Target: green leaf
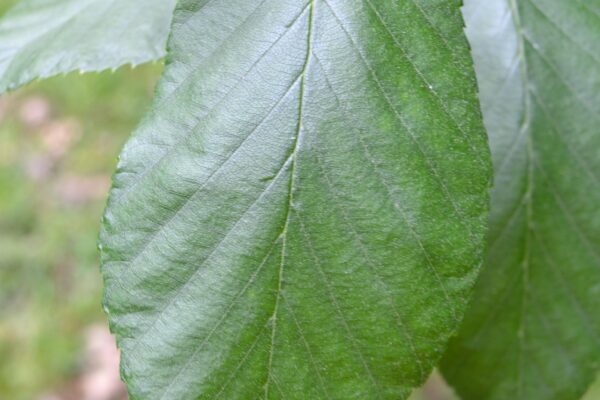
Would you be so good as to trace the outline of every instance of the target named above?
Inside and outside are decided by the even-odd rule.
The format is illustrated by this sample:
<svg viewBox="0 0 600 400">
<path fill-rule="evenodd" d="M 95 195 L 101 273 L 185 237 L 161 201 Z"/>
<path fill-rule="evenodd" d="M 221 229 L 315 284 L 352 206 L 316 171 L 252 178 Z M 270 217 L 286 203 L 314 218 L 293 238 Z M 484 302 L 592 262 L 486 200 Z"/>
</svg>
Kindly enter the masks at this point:
<svg viewBox="0 0 600 400">
<path fill-rule="evenodd" d="M 482 259 L 491 168 L 468 47 L 458 1 L 437 1 L 263 0 L 183 0 L 176 11 L 167 64 L 153 108 L 122 152 L 101 235 L 106 310 L 122 351 L 122 371 L 133 399 L 403 399 L 426 378 L 460 320 Z"/>
<path fill-rule="evenodd" d="M 490 138 L 496 172 L 486 263 L 459 337 L 453 341 L 442 365 L 445 376 L 466 400 L 546 399 L 567 400 L 580 398 L 600 367 L 600 190 L 600 17 L 600 1 L 522 0 L 468 0 L 465 9 L 469 37 L 471 41 L 481 90 L 483 112 Z"/>
<path fill-rule="evenodd" d="M 125 64 L 136 65 L 163 57 L 175 0 L 124 0 L 120 1 L 98 0 L 23 0 L 0 20 L 0 93 L 10 90 L 36 79 L 74 71 L 87 72 L 115 68 Z"/>
</svg>

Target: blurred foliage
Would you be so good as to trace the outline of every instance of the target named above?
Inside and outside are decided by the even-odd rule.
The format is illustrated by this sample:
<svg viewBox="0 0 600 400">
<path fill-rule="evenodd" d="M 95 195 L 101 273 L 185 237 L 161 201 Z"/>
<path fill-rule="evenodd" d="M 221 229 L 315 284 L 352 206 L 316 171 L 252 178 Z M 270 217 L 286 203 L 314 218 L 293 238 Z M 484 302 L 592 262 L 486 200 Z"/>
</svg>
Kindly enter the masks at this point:
<svg viewBox="0 0 600 400">
<path fill-rule="evenodd" d="M 588 391 L 586 395 L 581 399 L 583 400 L 599 400 L 600 398 L 600 377 L 598 377 L 596 381 L 591 387 Z"/>
<path fill-rule="evenodd" d="M 20 1 L 18 0 L 0 0 L 0 14 L 4 14 L 8 9 Z"/>
</svg>

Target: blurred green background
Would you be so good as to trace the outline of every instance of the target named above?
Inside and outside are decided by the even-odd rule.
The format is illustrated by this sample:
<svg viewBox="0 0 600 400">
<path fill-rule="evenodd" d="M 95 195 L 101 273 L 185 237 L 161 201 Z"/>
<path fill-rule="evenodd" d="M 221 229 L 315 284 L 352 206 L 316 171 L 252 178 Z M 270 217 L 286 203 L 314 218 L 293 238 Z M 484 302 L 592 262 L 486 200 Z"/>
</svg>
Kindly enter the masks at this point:
<svg viewBox="0 0 600 400">
<path fill-rule="evenodd" d="M 133 69 L 124 68 L 116 72 L 85 75 L 73 74 L 33 85 L 0 98 L 0 399 L 28 400 L 51 388 L 59 387 L 80 372 L 86 330 L 95 323 L 105 323 L 100 305 L 101 285 L 96 244 L 99 223 L 110 184 L 110 175 L 116 164 L 116 156 L 127 137 L 149 104 L 160 67 L 155 65 Z"/>
<path fill-rule="evenodd" d="M 83 395 L 80 387 L 83 380 L 102 391 L 115 372 L 96 371 L 109 365 L 112 360 L 105 360 L 105 365 L 98 365 L 104 356 L 97 352 L 113 351 L 100 328 L 107 326 L 101 308 L 101 280 L 96 242 L 99 223 L 110 184 L 110 175 L 116 164 L 116 158 L 124 142 L 150 103 L 155 83 L 162 68 L 156 64 L 134 68 L 123 68 L 114 73 L 108 72 L 84 75 L 74 74 L 32 84 L 15 92 L 0 96 L 0 399 L 11 400 L 93 398 L 94 394 Z M 0 11 L 4 12 L 15 0 L 0 0 Z"/>
<path fill-rule="evenodd" d="M 117 154 L 131 131 L 150 104 L 154 86 L 161 70 L 160 63 L 133 68 L 126 67 L 117 71 L 83 75 L 73 74 L 32 84 L 25 88 L 0 97 L 0 400 L 118 400 L 126 398 L 119 383 L 117 367 L 118 357 L 101 308 L 101 280 L 96 242 L 99 224 Z M 423 389 L 415 393 L 412 400 L 450 400 L 455 398 L 437 374 Z M 0 0 L 0 13 L 10 7 L 17 0 Z M 596 387 L 585 400 L 600 399 L 600 384 Z"/>
</svg>

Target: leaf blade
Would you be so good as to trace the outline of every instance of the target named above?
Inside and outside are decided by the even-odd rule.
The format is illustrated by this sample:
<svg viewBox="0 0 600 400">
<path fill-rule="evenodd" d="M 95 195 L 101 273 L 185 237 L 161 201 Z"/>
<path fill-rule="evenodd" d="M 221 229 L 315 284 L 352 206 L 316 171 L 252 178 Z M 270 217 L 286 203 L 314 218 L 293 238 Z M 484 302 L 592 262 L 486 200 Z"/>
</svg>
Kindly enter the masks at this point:
<svg viewBox="0 0 600 400">
<path fill-rule="evenodd" d="M 0 20 L 0 93 L 14 89 L 33 80 L 75 71 L 86 72 L 117 68 L 126 64 L 137 65 L 163 57 L 173 8 L 175 4 L 174 0 L 131 2 L 84 0 L 26 0 L 20 2 Z"/>
<path fill-rule="evenodd" d="M 481 88 L 482 107 L 489 134 L 496 173 L 496 187 L 493 192 L 487 260 L 459 337 L 453 340 L 442 364 L 443 373 L 465 399 L 579 399 L 594 378 L 597 368 L 599 321 L 593 316 L 598 304 L 593 293 L 600 280 L 596 272 L 600 260 L 597 256 L 598 234 L 597 195 L 588 189 L 599 182 L 593 171 L 597 169 L 597 153 L 598 133 L 593 121 L 597 118 L 598 95 L 590 90 L 599 84 L 593 71 L 597 66 L 594 38 L 600 37 L 597 22 L 582 2 L 563 3 L 551 1 L 508 1 L 466 2 L 466 19 Z"/>
<path fill-rule="evenodd" d="M 177 5 L 167 65 L 154 107 L 125 148 L 120 161 L 101 236 L 106 307 L 123 353 L 122 370 L 133 398 L 379 398 L 406 397 L 427 375 L 460 317 L 477 270 L 485 225 L 489 164 L 472 75 L 457 2 L 437 8 L 429 2 L 405 3 L 325 1 L 202 2 L 186 0 Z M 414 21 L 409 35 L 399 35 L 400 28 Z M 441 34 L 434 26 L 439 21 L 444 28 Z M 453 158 L 445 157 L 445 150 L 452 149 Z"/>
</svg>

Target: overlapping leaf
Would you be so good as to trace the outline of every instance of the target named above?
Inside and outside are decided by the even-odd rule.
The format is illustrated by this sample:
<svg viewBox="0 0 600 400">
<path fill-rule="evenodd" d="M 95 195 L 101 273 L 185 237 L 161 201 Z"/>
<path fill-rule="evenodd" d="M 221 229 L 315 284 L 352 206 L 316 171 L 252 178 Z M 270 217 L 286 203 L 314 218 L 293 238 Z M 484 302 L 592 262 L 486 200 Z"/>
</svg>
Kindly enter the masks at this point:
<svg viewBox="0 0 600 400">
<path fill-rule="evenodd" d="M 595 376 L 600 364 L 600 159 L 600 2 L 576 0 L 468 0 L 465 12 L 480 84 L 484 116 L 490 137 L 496 174 L 487 260 L 472 305 L 458 339 L 453 341 L 443 363 L 443 372 L 465 400 L 511 399 L 522 400 L 548 399 L 565 400 L 578 399 Z"/>
<path fill-rule="evenodd" d="M 491 167 L 476 94 L 476 87 L 458 1 L 299 0 L 182 0 L 176 11 L 168 61 L 154 106 L 122 153 L 101 234 L 106 309 L 122 350 L 122 371 L 133 399 L 400 399 L 424 381 L 458 324 L 481 262 Z"/>
<path fill-rule="evenodd" d="M 78 70 L 84 72 L 116 68 L 124 64 L 134 65 L 161 58 L 164 52 L 175 0 L 23 0 L 0 20 L 0 93 L 37 79 Z"/>
</svg>

